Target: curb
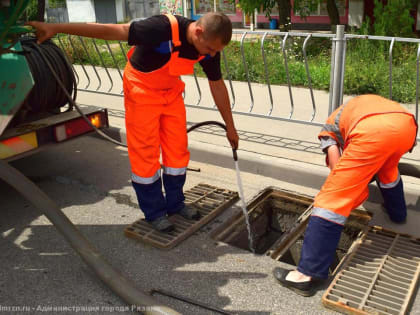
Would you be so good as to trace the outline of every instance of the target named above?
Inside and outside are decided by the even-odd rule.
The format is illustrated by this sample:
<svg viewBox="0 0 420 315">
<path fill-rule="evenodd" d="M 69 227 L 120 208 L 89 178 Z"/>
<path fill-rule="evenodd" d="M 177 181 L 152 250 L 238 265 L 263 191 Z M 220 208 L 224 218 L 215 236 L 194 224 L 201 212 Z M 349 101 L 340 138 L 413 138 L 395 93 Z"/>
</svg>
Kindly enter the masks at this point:
<svg viewBox="0 0 420 315">
<path fill-rule="evenodd" d="M 319 190 L 322 186 L 329 173 L 328 168 L 313 164 L 290 160 L 286 158 L 280 158 L 238 150 L 238 160 L 240 171 L 272 178 L 300 186 L 309 187 Z M 221 167 L 233 167 L 233 162 L 232 151 L 229 147 L 223 146 L 219 146 L 198 141 L 189 140 L 189 149 L 191 156 L 191 161 L 210 164 Z M 420 196 L 418 190 L 408 184 L 405 184 L 404 190 L 408 210 L 420 210 Z M 126 145 L 126 136 L 125 129 L 113 127 L 108 127 L 107 134 L 120 141 Z M 375 184 L 370 184 L 368 201 L 376 203 L 382 203 L 383 201 L 380 191 Z"/>
</svg>

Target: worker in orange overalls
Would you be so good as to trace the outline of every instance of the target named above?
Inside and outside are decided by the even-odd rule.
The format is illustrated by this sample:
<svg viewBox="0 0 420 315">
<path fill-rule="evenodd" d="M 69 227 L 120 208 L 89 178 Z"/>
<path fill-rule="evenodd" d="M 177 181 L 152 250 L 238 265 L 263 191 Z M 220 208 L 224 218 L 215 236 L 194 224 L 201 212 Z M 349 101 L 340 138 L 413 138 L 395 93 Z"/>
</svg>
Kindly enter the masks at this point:
<svg viewBox="0 0 420 315">
<path fill-rule="evenodd" d="M 406 152 L 411 151 L 416 142 L 417 124 L 413 115 L 409 113 L 398 103 L 376 95 L 363 95 L 354 98 L 334 111 L 327 121 L 318 137 L 321 141 L 321 147 L 327 154 L 327 164 L 331 171 L 320 191 L 315 198 L 312 213 L 305 233 L 301 256 L 297 270 L 292 271 L 281 268 L 274 268 L 273 273 L 280 284 L 293 290 L 297 293 L 304 296 L 312 296 L 315 292 L 315 280 L 327 278 L 329 268 L 333 260 L 343 227 L 351 211 L 364 202 L 368 196 L 368 184 L 375 175 L 384 200 L 384 206 L 391 220 L 398 223 L 402 223 L 406 221 L 407 212 L 403 189 L 403 184 L 398 169 L 399 160 Z"/>
<path fill-rule="evenodd" d="M 237 149 L 239 139 L 233 121 L 228 93 L 221 74 L 220 63 L 220 52 L 229 43 L 232 33 L 232 24 L 228 17 L 221 13 L 207 13 L 196 22 L 180 16 L 160 15 L 127 24 L 84 24 L 80 23 L 50 24 L 35 22 L 27 23 L 37 29 L 38 42 L 42 42 L 58 33 L 63 33 L 104 39 L 127 40 L 129 44 L 134 46 L 127 55 L 128 61 L 124 73 L 123 81 L 126 118 L 127 143 L 132 172 L 132 184 L 136 192 L 140 207 L 144 213 L 146 219 L 156 229 L 166 233 L 174 229 L 173 224 L 167 219 L 167 215 L 179 214 L 190 220 L 198 220 L 199 214 L 195 209 L 184 205 L 183 187 L 186 179 L 186 171 L 189 160 L 187 145 L 186 113 L 182 95 L 185 85 L 179 75 L 192 74 L 194 64 L 199 62 L 208 78 L 212 95 L 226 125 L 228 140 L 233 148 Z M 163 175 L 161 175 L 160 154 L 162 152 Z M 165 191 L 165 197 L 162 191 L 162 178 Z"/>
</svg>

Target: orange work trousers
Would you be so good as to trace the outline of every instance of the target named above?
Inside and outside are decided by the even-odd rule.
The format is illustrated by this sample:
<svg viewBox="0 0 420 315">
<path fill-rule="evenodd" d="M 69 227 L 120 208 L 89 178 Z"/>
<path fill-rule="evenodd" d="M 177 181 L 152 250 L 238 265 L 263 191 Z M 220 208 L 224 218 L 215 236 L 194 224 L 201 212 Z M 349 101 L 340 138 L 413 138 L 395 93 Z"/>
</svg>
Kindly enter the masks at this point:
<svg viewBox="0 0 420 315">
<path fill-rule="evenodd" d="M 190 155 L 187 148 L 188 144 L 186 128 L 186 112 L 184 103 L 181 95 L 167 104 L 137 104 L 126 109 L 126 126 L 128 150 L 131 167 L 134 174 L 141 177 L 146 178 L 154 176 L 160 169 L 160 164 L 159 159 L 162 150 L 162 164 L 167 167 L 174 168 L 182 168 L 187 167 Z"/>
<path fill-rule="evenodd" d="M 126 128 L 128 152 L 134 181 L 143 184 L 150 184 L 160 178 L 160 154 L 162 151 L 162 162 L 164 167 L 178 169 L 184 173 L 189 161 L 189 157 L 186 121 L 186 111 L 182 95 L 185 85 L 178 76 L 170 75 L 170 67 L 177 58 L 171 57 L 170 61 L 161 68 L 149 73 L 143 73 L 133 68 L 129 61 L 124 71 L 124 102 L 126 113 Z M 127 56 L 130 58 L 133 51 L 131 48 Z"/>
<path fill-rule="evenodd" d="M 348 143 L 336 165 L 329 175 L 314 201 L 314 208 L 318 208 L 331 211 L 339 216 L 348 217 L 351 211 L 363 203 L 368 197 L 368 185 L 372 178 L 376 175 L 381 184 L 390 184 L 399 180 L 398 164 L 401 157 L 412 148 L 416 135 L 417 128 L 414 119 L 411 115 L 400 113 L 387 113 L 366 117 L 358 123 L 349 136 Z"/>
</svg>

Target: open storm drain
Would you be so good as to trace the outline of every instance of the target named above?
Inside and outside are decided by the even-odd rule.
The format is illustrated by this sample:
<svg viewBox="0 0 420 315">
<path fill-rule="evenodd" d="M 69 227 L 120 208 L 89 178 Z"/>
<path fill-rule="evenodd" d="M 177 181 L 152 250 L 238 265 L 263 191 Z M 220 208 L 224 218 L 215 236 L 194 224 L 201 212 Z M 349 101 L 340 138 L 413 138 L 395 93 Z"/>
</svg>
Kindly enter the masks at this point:
<svg viewBox="0 0 420 315">
<path fill-rule="evenodd" d="M 247 206 L 251 228 L 253 234 L 254 244 L 256 254 L 267 255 L 274 259 L 293 265 L 297 265 L 300 258 L 300 254 L 303 243 L 304 232 L 311 213 L 313 199 L 309 197 L 270 187 L 269 187 L 256 196 Z M 372 217 L 365 211 L 355 209 L 347 221 L 338 246 L 335 260 L 330 269 L 334 270 L 338 265 L 360 233 L 367 225 Z M 212 237 L 216 240 L 221 241 L 242 249 L 249 250 L 248 243 L 248 236 L 243 213 L 238 213 L 227 221 L 212 233 Z"/>
<path fill-rule="evenodd" d="M 326 292 L 323 297 L 324 306 L 349 314 L 407 314 L 418 280 L 420 269 L 420 239 L 416 239 L 408 235 L 399 234 L 379 227 L 372 227 L 356 242 L 348 257 Z"/>
<path fill-rule="evenodd" d="M 150 224 L 143 219 L 138 220 L 129 226 L 125 228 L 124 232 L 127 237 L 133 238 L 159 248 L 167 249 L 171 249 L 218 215 L 223 211 L 231 206 L 238 200 L 238 196 L 237 192 L 232 191 L 225 189 L 219 188 L 205 184 L 199 184 L 184 193 L 186 199 L 185 202 L 196 208 L 201 213 L 201 219 L 198 221 L 187 220 L 177 214 L 168 218 L 175 226 L 175 230 L 170 233 L 161 233 L 153 229 Z"/>
</svg>

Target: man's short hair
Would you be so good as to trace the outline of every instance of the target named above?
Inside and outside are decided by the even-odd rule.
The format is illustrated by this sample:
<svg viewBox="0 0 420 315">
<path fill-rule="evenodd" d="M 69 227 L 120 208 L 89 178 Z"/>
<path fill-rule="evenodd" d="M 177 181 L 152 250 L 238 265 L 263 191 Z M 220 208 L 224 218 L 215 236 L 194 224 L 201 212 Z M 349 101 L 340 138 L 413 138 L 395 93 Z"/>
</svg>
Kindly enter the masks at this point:
<svg viewBox="0 0 420 315">
<path fill-rule="evenodd" d="M 219 38 L 223 45 L 227 45 L 230 41 L 232 36 L 232 24 L 229 18 L 225 14 L 218 12 L 211 12 L 204 15 L 197 21 L 197 25 L 203 27 L 204 31 L 203 36 L 207 39 L 212 39 Z"/>
</svg>

